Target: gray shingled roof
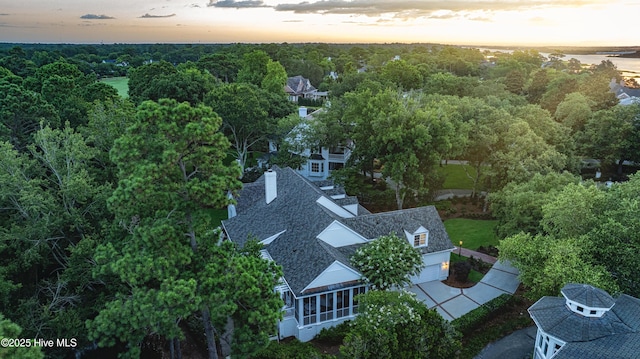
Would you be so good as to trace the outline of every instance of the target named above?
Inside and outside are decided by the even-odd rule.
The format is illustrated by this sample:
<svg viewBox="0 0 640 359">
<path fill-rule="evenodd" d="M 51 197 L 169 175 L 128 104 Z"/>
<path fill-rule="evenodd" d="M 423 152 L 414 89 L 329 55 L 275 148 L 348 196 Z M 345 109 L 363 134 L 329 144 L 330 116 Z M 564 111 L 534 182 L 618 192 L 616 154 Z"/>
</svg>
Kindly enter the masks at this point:
<svg viewBox="0 0 640 359">
<path fill-rule="evenodd" d="M 640 300 L 624 294 L 614 300 L 613 307 L 600 318 L 594 318 L 583 316 L 570 310 L 566 305 L 566 299 L 562 297 L 544 297 L 529 308 L 529 312 L 538 327 L 545 332 L 566 342 L 568 342 L 555 354 L 554 359 L 601 358 L 638 358 L 640 351 Z M 574 285 L 569 285 L 562 289 L 563 294 L 568 291 L 574 294 L 573 290 L 580 290 Z"/>
<path fill-rule="evenodd" d="M 337 199 L 333 200 L 337 203 L 342 206 L 357 204 L 359 203 L 358 198 L 354 196 L 346 196 L 345 198 Z"/>
<path fill-rule="evenodd" d="M 636 333 L 631 333 L 605 337 L 597 340 L 584 343 L 567 343 L 557 352 L 553 359 L 618 359 L 638 359 L 640 354 L 640 336 Z"/>
<path fill-rule="evenodd" d="M 568 299 L 592 308 L 611 308 L 614 303 L 614 299 L 605 291 L 599 288 L 596 288 L 590 285 L 570 283 L 564 286 L 561 291 L 564 296 Z"/>
<path fill-rule="evenodd" d="M 317 89 L 311 84 L 309 80 L 300 75 L 292 77 L 289 77 L 285 86 L 285 91 L 295 94 L 303 94 L 311 92 Z"/>
<path fill-rule="evenodd" d="M 271 167 L 277 174 L 277 197 L 268 205 L 265 200 L 264 185 L 264 175 L 252 184 L 247 184 L 239 193 L 237 209 L 237 216 L 223 221 L 223 227 L 229 239 L 243 246 L 250 235 L 262 240 L 283 232 L 266 247 L 273 260 L 283 267 L 284 277 L 294 293 L 298 295 L 320 274 L 335 261 L 351 267 L 349 258 L 357 246 L 335 248 L 318 239 L 317 235 L 334 221 L 338 221 L 361 233 L 364 237 L 372 239 L 384 234 L 389 234 L 392 230 L 405 228 L 410 231 L 415 230 L 421 225 L 430 230 L 428 251 L 433 252 L 454 248 L 434 207 L 425 207 L 379 214 L 371 214 L 363 207 L 359 205 L 359 213 L 364 215 L 349 219 L 342 218 L 315 202 L 322 196 L 339 205 L 338 200 L 333 200 L 315 184 L 307 180 L 291 169 L 275 167 Z M 344 199 L 352 203 L 354 199 Z"/>
<path fill-rule="evenodd" d="M 421 225 L 429 230 L 428 246 L 421 249 L 423 253 L 430 253 L 453 249 L 454 247 L 438 214 L 434 206 L 421 207 L 374 214 L 361 215 L 341 221 L 368 239 L 373 239 L 384 235 L 395 234 L 401 238 L 405 238 L 404 230 L 410 233 L 414 233 Z"/>
<path fill-rule="evenodd" d="M 559 297 L 544 297 L 529 308 L 529 312 L 539 328 L 547 333 L 567 342 L 581 342 L 593 340 L 618 333 L 628 333 L 629 329 L 614 315 L 608 315 L 608 313 L 599 318 L 586 317 L 574 312 L 567 308 L 565 298 Z"/>
<path fill-rule="evenodd" d="M 284 276 L 290 287 L 297 295 L 328 266 L 337 259 L 323 247 L 315 237 L 338 217 L 316 203 L 317 199 L 323 195 L 322 191 L 289 168 L 281 169 L 274 165 L 273 169 L 277 174 L 277 197 L 268 205 L 265 200 L 264 187 L 264 176 L 258 179 L 256 187 L 261 187 L 260 191 L 250 190 L 254 200 L 244 200 L 253 204 L 249 207 L 237 206 L 237 216 L 223 221 L 223 227 L 229 238 L 240 245 L 244 244 L 251 235 L 263 240 L 284 231 L 278 238 L 265 247 L 275 262 L 283 267 Z M 243 188 L 239 194 L 240 198 L 246 195 Z"/>
</svg>

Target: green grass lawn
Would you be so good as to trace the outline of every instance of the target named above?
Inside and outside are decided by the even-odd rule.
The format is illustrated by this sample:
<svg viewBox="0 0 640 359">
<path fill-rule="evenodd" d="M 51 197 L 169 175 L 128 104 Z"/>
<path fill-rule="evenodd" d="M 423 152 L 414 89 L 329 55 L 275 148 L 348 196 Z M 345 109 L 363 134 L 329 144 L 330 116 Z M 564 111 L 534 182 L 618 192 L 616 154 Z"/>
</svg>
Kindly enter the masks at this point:
<svg viewBox="0 0 640 359">
<path fill-rule="evenodd" d="M 498 239 L 494 232 L 494 229 L 497 223 L 497 220 L 479 220 L 459 218 L 446 220 L 444 223 L 446 230 L 454 245 L 458 245 L 459 241 L 463 241 L 462 247 L 474 250 L 481 246 L 498 245 Z"/>
<path fill-rule="evenodd" d="M 465 167 L 469 171 L 470 175 L 475 176 L 475 170 L 471 166 L 467 165 L 460 165 L 448 164 L 438 168 L 439 172 L 445 175 L 445 181 L 443 185 L 443 189 L 473 189 L 473 182 L 467 175 L 465 171 Z"/>
<path fill-rule="evenodd" d="M 221 221 L 227 219 L 227 217 L 228 213 L 226 208 L 224 209 L 210 209 L 206 211 L 206 214 L 211 222 L 211 224 L 213 228 L 217 227 L 221 225 Z"/>
<path fill-rule="evenodd" d="M 100 81 L 109 85 L 113 87 L 117 90 L 119 95 L 124 98 L 128 98 L 128 78 L 126 77 L 115 77 L 111 78 L 105 78 L 100 80 Z"/>
</svg>

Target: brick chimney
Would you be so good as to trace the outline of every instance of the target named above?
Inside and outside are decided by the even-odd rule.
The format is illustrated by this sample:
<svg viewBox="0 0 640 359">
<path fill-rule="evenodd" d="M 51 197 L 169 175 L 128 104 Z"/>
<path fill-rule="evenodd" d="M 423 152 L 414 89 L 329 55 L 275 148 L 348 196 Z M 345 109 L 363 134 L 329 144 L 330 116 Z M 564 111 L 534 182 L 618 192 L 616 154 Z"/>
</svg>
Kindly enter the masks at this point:
<svg viewBox="0 0 640 359">
<path fill-rule="evenodd" d="M 267 204 L 271 203 L 277 196 L 277 177 L 276 172 L 271 169 L 264 173 L 265 179 L 265 198 Z"/>
</svg>

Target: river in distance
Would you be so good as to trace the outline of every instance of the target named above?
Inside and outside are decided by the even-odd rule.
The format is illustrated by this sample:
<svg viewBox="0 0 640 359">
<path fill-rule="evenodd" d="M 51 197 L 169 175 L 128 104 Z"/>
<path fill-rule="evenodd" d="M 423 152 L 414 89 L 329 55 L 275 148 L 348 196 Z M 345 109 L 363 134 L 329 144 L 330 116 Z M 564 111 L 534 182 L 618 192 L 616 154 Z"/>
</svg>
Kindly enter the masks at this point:
<svg viewBox="0 0 640 359">
<path fill-rule="evenodd" d="M 605 54 L 572 54 L 566 53 L 562 60 L 567 61 L 573 58 L 577 59 L 581 64 L 594 65 L 600 64 L 603 60 L 609 60 L 614 64 L 621 73 L 623 77 L 634 78 L 640 82 L 640 58 L 630 58 L 618 57 Z M 513 52 L 513 50 L 483 48 L 479 48 L 480 51 L 488 50 L 492 52 Z M 549 53 L 541 53 L 540 54 L 548 58 Z"/>
</svg>

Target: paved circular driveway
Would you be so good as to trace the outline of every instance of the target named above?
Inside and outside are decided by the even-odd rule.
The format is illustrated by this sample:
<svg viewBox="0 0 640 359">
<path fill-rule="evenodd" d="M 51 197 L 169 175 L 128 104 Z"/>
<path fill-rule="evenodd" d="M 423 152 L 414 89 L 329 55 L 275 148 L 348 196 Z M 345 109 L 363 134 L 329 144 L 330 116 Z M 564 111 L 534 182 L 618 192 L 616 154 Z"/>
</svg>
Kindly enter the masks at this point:
<svg viewBox="0 0 640 359">
<path fill-rule="evenodd" d="M 434 308 L 446 319 L 450 321 L 459 317 L 487 302 L 503 294 L 514 294 L 520 283 L 518 279 L 518 270 L 510 265 L 507 261 L 499 261 L 494 264 L 487 274 L 483 277 L 481 281 L 472 287 L 463 289 L 451 287 L 439 281 L 426 282 L 413 285 L 408 290 L 416 294 L 417 298 L 421 300 L 430 308 Z"/>
</svg>

